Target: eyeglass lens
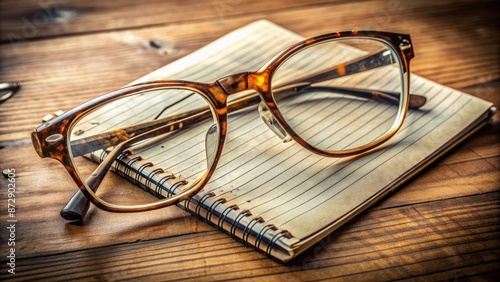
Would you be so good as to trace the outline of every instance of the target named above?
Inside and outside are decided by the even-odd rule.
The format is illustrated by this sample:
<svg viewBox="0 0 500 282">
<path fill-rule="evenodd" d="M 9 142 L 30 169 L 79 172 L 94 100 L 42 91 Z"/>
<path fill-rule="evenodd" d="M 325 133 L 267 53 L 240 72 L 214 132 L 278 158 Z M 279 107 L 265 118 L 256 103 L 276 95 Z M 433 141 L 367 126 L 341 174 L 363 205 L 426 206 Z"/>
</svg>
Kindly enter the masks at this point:
<svg viewBox="0 0 500 282">
<path fill-rule="evenodd" d="M 370 39 L 339 39 L 315 44 L 296 53 L 279 66 L 273 76 L 272 83 L 273 96 L 280 112 L 290 127 L 305 141 L 317 149 L 325 151 L 338 151 L 351 149 L 369 144 L 385 135 L 396 121 L 396 116 L 402 107 L 400 99 L 404 88 L 404 80 L 401 64 L 393 49 L 381 41 Z M 280 89 L 294 89 L 292 93 Z"/>
<path fill-rule="evenodd" d="M 109 204 L 129 205 L 148 204 L 170 196 L 175 192 L 195 184 L 201 180 L 212 164 L 218 147 L 219 135 L 216 119 L 204 97 L 193 91 L 178 89 L 168 89 L 164 90 L 151 90 L 116 100 L 101 107 L 86 115 L 75 123 L 70 132 L 69 137 L 70 150 L 76 169 L 82 180 L 86 180 L 88 186 L 92 189 L 100 187 L 95 194 Z M 110 164 L 102 172 L 98 170 L 99 163 Z M 150 196 L 138 189 L 137 185 L 150 192 Z M 109 174 L 109 170 L 116 172 Z"/>
</svg>

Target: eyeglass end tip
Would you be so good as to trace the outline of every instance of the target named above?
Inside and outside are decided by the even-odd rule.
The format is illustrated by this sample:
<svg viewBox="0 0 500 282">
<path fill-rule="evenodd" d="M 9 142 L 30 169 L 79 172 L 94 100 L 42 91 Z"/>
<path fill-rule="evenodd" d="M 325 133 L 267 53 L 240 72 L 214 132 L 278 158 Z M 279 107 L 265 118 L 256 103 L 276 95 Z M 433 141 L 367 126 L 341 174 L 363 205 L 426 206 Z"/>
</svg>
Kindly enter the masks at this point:
<svg viewBox="0 0 500 282">
<path fill-rule="evenodd" d="M 409 107 L 415 109 L 417 109 L 425 105 L 427 101 L 426 97 L 421 95 L 411 94 L 410 95 L 410 103 Z"/>
<path fill-rule="evenodd" d="M 68 221 L 74 221 L 72 222 L 78 221 L 82 221 L 83 219 L 83 218 L 82 214 L 70 210 L 64 209 L 60 211 L 61 218 L 62 217 Z"/>
</svg>

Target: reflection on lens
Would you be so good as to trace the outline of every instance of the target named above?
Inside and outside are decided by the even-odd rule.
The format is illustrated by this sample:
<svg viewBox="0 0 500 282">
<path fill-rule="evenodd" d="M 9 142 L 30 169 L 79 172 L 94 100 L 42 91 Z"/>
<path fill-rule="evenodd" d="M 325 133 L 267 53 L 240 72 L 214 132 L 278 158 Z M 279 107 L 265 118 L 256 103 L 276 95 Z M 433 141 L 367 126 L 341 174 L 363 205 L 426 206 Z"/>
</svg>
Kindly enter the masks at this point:
<svg viewBox="0 0 500 282">
<path fill-rule="evenodd" d="M 216 119 L 207 101 L 199 94 L 190 90 L 164 89 L 144 92 L 116 100 L 101 107 L 84 116 L 72 126 L 69 143 L 71 155 L 78 173 L 90 189 L 98 189 L 96 193 L 99 198 L 111 204 L 124 205 L 148 204 L 170 196 L 195 184 L 205 175 L 212 164 L 219 140 L 218 129 Z M 98 170 L 99 163 L 109 164 L 109 168 L 102 171 Z"/>
<path fill-rule="evenodd" d="M 317 149 L 325 151 L 339 151 L 352 149 L 366 145 L 380 139 L 395 125 L 398 114 L 403 108 L 404 78 L 400 62 L 394 50 L 383 42 L 372 39 L 340 39 L 316 44 L 297 53 L 286 60 L 274 73 L 272 81 L 273 96 L 279 110 L 290 127 L 305 141 Z"/>
</svg>

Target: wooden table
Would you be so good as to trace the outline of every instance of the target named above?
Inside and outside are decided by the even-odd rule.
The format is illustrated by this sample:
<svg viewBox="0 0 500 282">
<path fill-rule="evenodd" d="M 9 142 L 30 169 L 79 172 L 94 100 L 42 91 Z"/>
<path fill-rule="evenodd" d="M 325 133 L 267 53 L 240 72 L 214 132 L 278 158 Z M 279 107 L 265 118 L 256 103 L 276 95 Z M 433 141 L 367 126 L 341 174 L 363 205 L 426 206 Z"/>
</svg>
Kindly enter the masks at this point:
<svg viewBox="0 0 500 282">
<path fill-rule="evenodd" d="M 492 280 L 500 273 L 500 193 L 499 114 L 495 115 L 493 122 L 409 183 L 326 238 L 289 264 L 281 264 L 237 242 L 176 207 L 146 213 L 130 214 L 112 214 L 91 207 L 90 217 L 81 224 L 68 223 L 59 217 L 59 210 L 77 189 L 60 164 L 52 160 L 40 159 L 31 147 L 29 134 L 41 121 L 41 117 L 60 109 L 67 110 L 85 101 L 126 84 L 197 49 L 230 31 L 255 20 L 266 18 L 304 36 L 340 30 L 371 29 L 411 33 L 417 57 L 412 61 L 412 71 L 427 78 L 493 102 L 499 107 L 499 1 L 372 0 L 358 1 L 296 0 L 292 1 L 193 0 L 137 1 L 12 0 L 0 2 L 0 82 L 18 81 L 23 84 L 21 91 L 0 106 L 0 151 L 1 169 L 14 168 L 16 185 L 15 275 L 8 273 L 9 239 L 12 233 L 7 227 L 7 177 L 0 180 L 0 279 L 70 280 L 122 280 L 126 279 L 163 280 L 261 279 L 270 280 L 394 280 L 398 279 L 431 280 L 452 280 L 464 278 Z"/>
</svg>

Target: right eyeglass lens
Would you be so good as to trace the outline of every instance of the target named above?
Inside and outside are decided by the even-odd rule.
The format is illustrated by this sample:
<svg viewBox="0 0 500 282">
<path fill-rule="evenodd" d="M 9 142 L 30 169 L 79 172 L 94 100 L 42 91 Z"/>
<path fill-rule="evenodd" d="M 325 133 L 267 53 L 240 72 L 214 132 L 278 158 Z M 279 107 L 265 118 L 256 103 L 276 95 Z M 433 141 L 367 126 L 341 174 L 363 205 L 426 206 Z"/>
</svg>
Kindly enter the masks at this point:
<svg viewBox="0 0 500 282">
<path fill-rule="evenodd" d="M 279 66 L 273 75 L 271 83 L 274 99 L 282 116 L 295 133 L 312 146 L 320 150 L 333 152 L 358 148 L 376 141 L 383 137 L 399 122 L 398 115 L 404 108 L 402 96 L 404 92 L 404 77 L 401 62 L 392 47 L 382 41 L 368 38 L 359 39 L 347 38 L 317 43 L 294 54 Z"/>
</svg>

